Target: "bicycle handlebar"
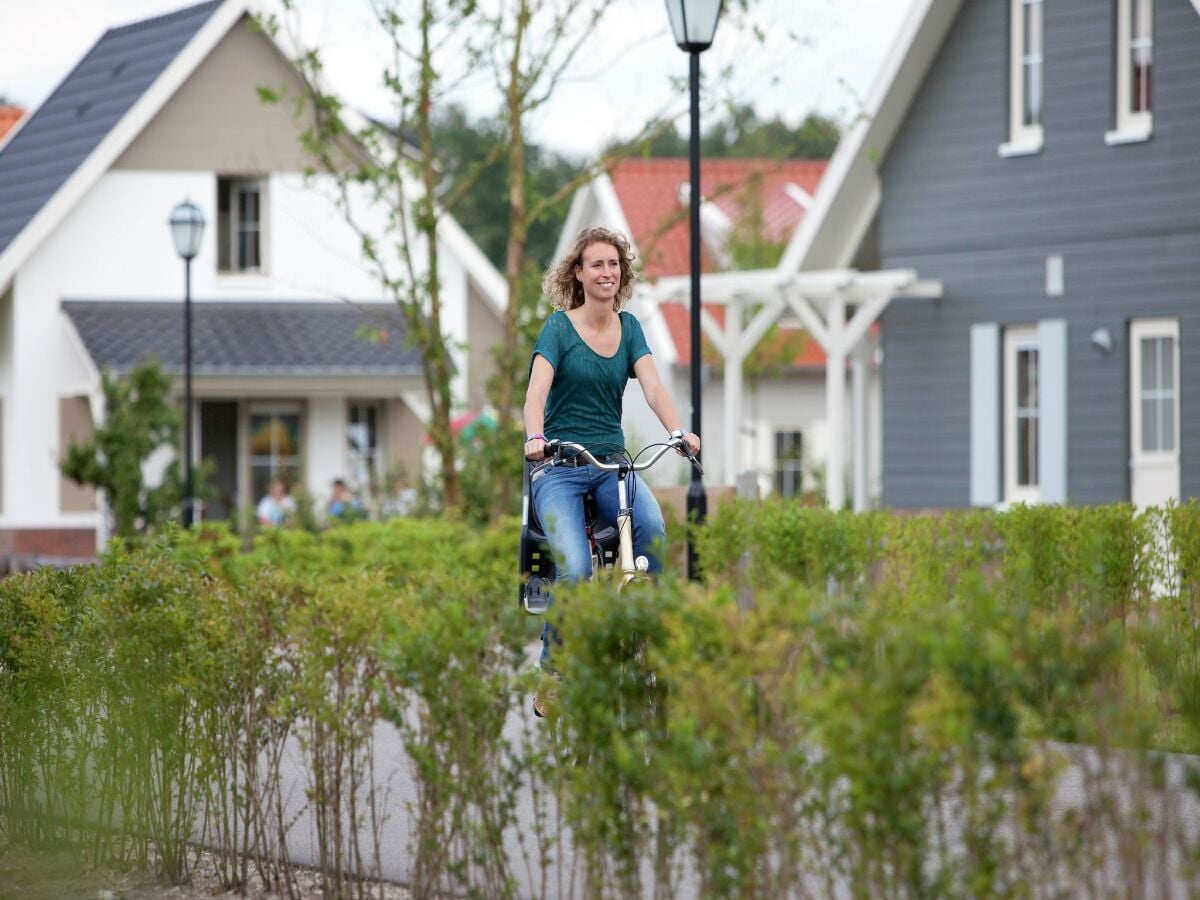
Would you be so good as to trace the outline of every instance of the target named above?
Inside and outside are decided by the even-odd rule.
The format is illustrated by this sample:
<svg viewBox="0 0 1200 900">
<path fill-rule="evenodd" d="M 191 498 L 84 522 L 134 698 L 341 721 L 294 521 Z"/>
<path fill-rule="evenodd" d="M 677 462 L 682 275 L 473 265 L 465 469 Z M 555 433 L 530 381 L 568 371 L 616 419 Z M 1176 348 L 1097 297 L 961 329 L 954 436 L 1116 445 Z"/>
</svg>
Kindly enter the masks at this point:
<svg viewBox="0 0 1200 900">
<path fill-rule="evenodd" d="M 703 469 L 695 455 L 691 453 L 690 448 L 682 438 L 672 438 L 661 444 L 649 460 L 640 463 L 628 462 L 602 462 L 586 447 L 578 443 L 559 439 L 550 440 L 546 442 L 543 458 L 549 460 L 542 465 L 552 467 L 563 465 L 566 459 L 562 454 L 562 450 L 572 450 L 583 457 L 590 464 L 607 471 L 617 471 L 624 467 L 632 471 L 643 471 L 653 466 L 663 455 L 672 450 L 679 452 L 687 458 L 702 477 Z"/>
</svg>

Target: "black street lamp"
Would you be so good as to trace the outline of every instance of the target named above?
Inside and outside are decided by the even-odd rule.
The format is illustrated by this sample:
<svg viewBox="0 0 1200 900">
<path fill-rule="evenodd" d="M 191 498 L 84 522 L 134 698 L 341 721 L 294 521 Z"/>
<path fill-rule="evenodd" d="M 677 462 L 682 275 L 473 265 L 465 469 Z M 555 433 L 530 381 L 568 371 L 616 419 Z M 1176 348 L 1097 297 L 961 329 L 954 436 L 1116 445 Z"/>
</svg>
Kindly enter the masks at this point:
<svg viewBox="0 0 1200 900">
<path fill-rule="evenodd" d="M 675 43 L 690 56 L 689 84 L 690 90 L 690 130 L 689 153 L 690 185 L 690 328 L 692 431 L 699 436 L 701 432 L 701 395 L 700 372 L 701 362 L 700 329 L 701 298 L 700 293 L 701 262 L 700 251 L 700 114 L 699 106 L 700 54 L 712 44 L 721 9 L 721 0 L 665 0 Z M 688 521 L 702 523 L 706 516 L 706 494 L 698 472 L 692 467 L 687 499 Z M 694 543 L 689 537 L 688 552 L 688 577 L 694 579 L 699 577 Z"/>
<path fill-rule="evenodd" d="M 194 510 L 192 457 L 192 349 L 190 268 L 192 259 L 198 254 L 206 222 L 201 209 L 188 199 L 174 209 L 169 220 L 176 249 L 185 262 L 184 335 L 184 382 L 185 386 L 183 431 L 185 479 L 182 515 L 183 527 L 190 528 L 193 522 Z"/>
</svg>

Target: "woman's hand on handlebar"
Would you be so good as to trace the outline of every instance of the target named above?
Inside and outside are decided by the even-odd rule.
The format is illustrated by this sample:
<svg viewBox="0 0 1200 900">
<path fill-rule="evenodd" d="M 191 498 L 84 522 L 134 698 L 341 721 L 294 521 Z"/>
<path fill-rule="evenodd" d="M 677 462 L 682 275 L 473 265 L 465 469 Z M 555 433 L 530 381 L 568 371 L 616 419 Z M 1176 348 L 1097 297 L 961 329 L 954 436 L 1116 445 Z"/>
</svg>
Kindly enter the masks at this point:
<svg viewBox="0 0 1200 900">
<path fill-rule="evenodd" d="M 694 457 L 698 455 L 700 450 L 700 439 L 698 435 L 693 432 L 683 433 L 680 429 L 671 433 L 671 437 L 672 441 L 678 441 L 682 446 L 677 446 L 677 452 L 688 457 Z"/>
<path fill-rule="evenodd" d="M 543 437 L 535 436 L 527 440 L 524 447 L 525 458 L 529 460 L 542 460 L 545 456 L 546 441 Z"/>
</svg>

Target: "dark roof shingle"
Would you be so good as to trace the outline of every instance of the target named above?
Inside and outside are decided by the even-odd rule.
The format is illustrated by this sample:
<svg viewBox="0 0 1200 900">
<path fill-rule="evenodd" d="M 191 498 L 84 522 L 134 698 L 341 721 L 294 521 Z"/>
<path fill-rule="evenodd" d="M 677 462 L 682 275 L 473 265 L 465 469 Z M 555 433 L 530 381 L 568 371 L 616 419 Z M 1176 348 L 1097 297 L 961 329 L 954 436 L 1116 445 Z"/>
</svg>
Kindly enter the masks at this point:
<svg viewBox="0 0 1200 900">
<path fill-rule="evenodd" d="M 0 153 L 0 254 L 6 248 L 94 150 L 217 9 L 222 0 L 213 0 L 175 12 L 107 31 Z"/>
<path fill-rule="evenodd" d="M 199 301 L 192 304 L 192 356 L 194 376 L 232 375 L 245 376 L 420 376 L 420 353 L 407 342 L 408 332 L 400 310 L 392 304 L 381 303 L 225 302 Z M 124 374 L 143 359 L 157 358 L 168 372 L 179 373 L 183 370 L 183 306 L 181 302 L 99 301 L 63 301 L 63 307 L 97 368 Z"/>
</svg>

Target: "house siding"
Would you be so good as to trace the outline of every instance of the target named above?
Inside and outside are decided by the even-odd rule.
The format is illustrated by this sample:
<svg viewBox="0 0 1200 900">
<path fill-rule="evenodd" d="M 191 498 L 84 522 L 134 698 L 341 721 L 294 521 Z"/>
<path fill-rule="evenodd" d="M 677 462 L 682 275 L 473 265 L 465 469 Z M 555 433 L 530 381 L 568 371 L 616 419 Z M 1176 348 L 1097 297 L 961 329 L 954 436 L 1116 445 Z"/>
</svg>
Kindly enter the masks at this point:
<svg viewBox="0 0 1200 900">
<path fill-rule="evenodd" d="M 1155 7 L 1154 134 L 1147 142 L 1109 147 L 1103 137 L 1113 126 L 1113 5 L 1092 0 L 1058 0 L 1045 6 L 1045 148 L 1036 155 L 1003 159 L 996 149 L 1007 140 L 1007 3 L 967 0 L 882 166 L 883 197 L 879 226 L 880 255 L 884 268 L 910 267 L 945 286 L 942 299 L 894 301 L 883 317 L 884 375 L 884 502 L 894 507 L 963 507 L 970 503 L 970 329 L 973 324 L 1032 325 L 1047 319 L 1065 319 L 1067 350 L 1067 500 L 1099 504 L 1129 499 L 1128 321 L 1138 317 L 1176 317 L 1181 325 L 1181 489 L 1184 496 L 1200 494 L 1200 469 L 1188 452 L 1200 444 L 1200 392 L 1188 393 L 1189 375 L 1200 370 L 1200 343 L 1188 340 L 1200 326 L 1200 180 L 1194 174 L 1200 143 L 1200 18 L 1190 3 L 1161 0 Z M 1053 298 L 1046 295 L 1045 262 L 1050 253 L 1064 257 L 1065 294 Z M 1115 338 L 1111 353 L 1102 353 L 1089 338 L 1101 326 Z"/>
<path fill-rule="evenodd" d="M 223 174 L 250 175 L 281 171 L 301 172 L 317 165 L 301 146 L 298 132 L 311 126 L 311 116 L 306 113 L 299 123 L 293 116 L 295 99 L 304 94 L 304 86 L 291 65 L 263 34 L 252 29 L 250 17 L 243 16 L 113 165 L 115 169 L 140 169 L 178 171 L 211 171 Z M 265 103 L 258 95 L 259 88 L 286 92 L 286 97 L 276 104 Z"/>
</svg>

